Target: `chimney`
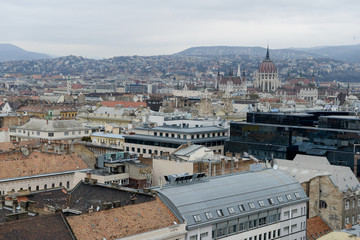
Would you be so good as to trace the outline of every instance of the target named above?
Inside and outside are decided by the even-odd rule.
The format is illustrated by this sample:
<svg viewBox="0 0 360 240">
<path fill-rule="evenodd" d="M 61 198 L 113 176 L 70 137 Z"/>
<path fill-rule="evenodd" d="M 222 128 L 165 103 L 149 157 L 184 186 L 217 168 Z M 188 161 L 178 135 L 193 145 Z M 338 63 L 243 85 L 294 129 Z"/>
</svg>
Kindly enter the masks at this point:
<svg viewBox="0 0 360 240">
<path fill-rule="evenodd" d="M 346 230 L 351 230 L 352 229 L 352 225 L 353 224 L 349 223 L 347 224 L 346 225 Z"/>
<path fill-rule="evenodd" d="M 88 210 L 89 214 L 90 213 L 94 212 L 94 209 L 92 205 Z"/>
</svg>

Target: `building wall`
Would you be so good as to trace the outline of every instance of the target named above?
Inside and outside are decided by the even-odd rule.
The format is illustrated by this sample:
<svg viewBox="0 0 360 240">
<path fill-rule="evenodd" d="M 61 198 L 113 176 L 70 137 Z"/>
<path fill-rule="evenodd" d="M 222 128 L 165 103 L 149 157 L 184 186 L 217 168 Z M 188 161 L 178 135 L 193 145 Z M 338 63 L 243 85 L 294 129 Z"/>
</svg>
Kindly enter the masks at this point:
<svg viewBox="0 0 360 240">
<path fill-rule="evenodd" d="M 90 136 L 91 132 L 90 130 L 78 130 L 74 131 L 52 132 L 47 132 L 32 130 L 28 130 L 18 129 L 12 128 L 14 129 L 10 129 L 10 138 L 13 140 L 17 140 L 19 141 L 31 139 L 46 139 L 50 140 L 55 139 L 65 140 L 72 139 L 80 139 L 85 136 Z M 53 134 L 53 136 L 50 135 Z"/>
<path fill-rule="evenodd" d="M 4 182 L 0 182 L 0 190 L 1 194 L 5 194 L 9 191 L 13 191 L 17 192 L 22 189 L 25 190 L 31 188 L 31 191 L 41 190 L 46 188 L 49 189 L 49 188 L 62 186 L 68 189 L 72 188 L 77 184 L 76 179 L 74 173 L 65 173 L 67 174 L 62 174 L 47 176 L 38 177 L 33 175 L 31 178 L 15 180 L 11 180 Z"/>
<path fill-rule="evenodd" d="M 0 142 L 9 142 L 10 140 L 10 138 L 8 130 L 0 130 Z"/>
<path fill-rule="evenodd" d="M 166 182 L 164 178 L 164 175 L 177 174 L 186 173 L 193 174 L 193 163 L 191 162 L 182 161 L 182 162 L 178 161 L 174 161 L 161 159 L 153 159 L 153 163 L 152 167 L 153 171 L 152 182 L 152 186 L 159 186 L 160 184 L 160 177 L 162 180 L 162 184 L 166 185 L 165 184 Z"/>
<path fill-rule="evenodd" d="M 308 210 L 308 216 L 309 218 L 317 216 L 321 216 L 324 221 L 334 230 L 340 230 L 345 228 L 347 223 L 356 224 L 360 219 L 360 194 L 356 191 L 349 190 L 345 193 L 341 192 L 334 184 L 328 176 L 318 176 L 307 182 L 302 183 L 302 187 L 309 197 Z"/>
<path fill-rule="evenodd" d="M 288 239 L 306 240 L 306 202 L 302 202 L 289 205 L 281 208 L 277 214 L 278 217 L 280 213 L 280 219 L 272 223 L 267 222 L 267 223 L 259 227 L 259 220 L 257 220 L 257 227 L 251 228 L 246 227 L 243 231 L 239 230 L 239 223 L 237 223 L 235 232 L 229 234 L 229 232 L 234 226 L 233 220 L 226 221 L 222 223 L 218 223 L 212 226 L 207 226 L 207 228 L 201 228 L 190 230 L 187 235 L 187 240 L 200 239 L 199 233 L 202 232 L 208 231 L 208 237 L 203 239 L 213 239 L 212 237 L 213 231 L 217 232 L 221 227 L 226 233 L 224 235 L 215 239 L 237 240 L 250 239 L 254 240 L 274 239 L 290 240 Z M 262 213 L 266 213 L 268 210 L 258 213 L 259 217 Z M 190 238 L 195 235 L 199 238 Z M 249 226 L 248 222 L 246 226 Z M 258 214 L 253 214 L 253 216 Z"/>
<path fill-rule="evenodd" d="M 161 156 L 164 152 L 168 152 L 171 153 L 176 150 L 176 148 L 172 148 L 156 146 L 146 145 L 141 144 L 127 143 L 125 141 L 124 146 L 125 151 L 131 151 L 136 153 L 143 154 L 143 157 L 147 158 L 151 157 L 152 154 L 156 154 L 157 156 Z M 222 145 L 218 146 L 211 146 L 206 148 L 208 148 L 215 152 L 222 154 L 224 153 L 224 147 L 225 146 Z"/>
<path fill-rule="evenodd" d="M 185 240 L 187 231 L 186 230 L 186 223 L 183 223 L 160 229 L 153 231 L 146 232 L 141 234 L 131 236 L 123 238 L 121 239 L 128 240 L 141 240 L 145 239 L 152 240 Z"/>
</svg>

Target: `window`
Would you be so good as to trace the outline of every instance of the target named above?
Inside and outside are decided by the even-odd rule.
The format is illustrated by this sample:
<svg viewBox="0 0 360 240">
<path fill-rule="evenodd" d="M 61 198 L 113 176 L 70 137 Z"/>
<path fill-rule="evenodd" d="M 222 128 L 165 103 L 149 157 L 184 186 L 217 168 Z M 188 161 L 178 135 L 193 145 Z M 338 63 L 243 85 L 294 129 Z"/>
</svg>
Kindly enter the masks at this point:
<svg viewBox="0 0 360 240">
<path fill-rule="evenodd" d="M 284 201 L 283 200 L 282 196 L 278 196 L 277 198 L 280 203 Z"/>
<path fill-rule="evenodd" d="M 260 207 L 264 207 L 265 205 L 264 201 L 262 200 L 258 201 L 258 202 L 260 206 Z"/>
<path fill-rule="evenodd" d="M 251 209 L 255 209 L 255 205 L 252 201 L 251 203 L 250 201 L 249 206 Z"/>
<path fill-rule="evenodd" d="M 44 187 L 44 189 L 47 189 L 47 184 L 45 184 Z"/>
<path fill-rule="evenodd" d="M 39 186 L 36 186 L 36 190 L 38 191 L 39 190 Z"/>
<path fill-rule="evenodd" d="M 358 200 L 358 207 L 360 207 L 360 197 Z"/>
<path fill-rule="evenodd" d="M 355 208 L 355 198 L 353 201 L 353 208 Z"/>
<path fill-rule="evenodd" d="M 49 132 L 48 135 L 48 137 L 53 137 L 54 135 L 54 133 Z"/>
<path fill-rule="evenodd" d="M 189 240 L 197 240 L 197 235 L 192 235 L 194 236 L 190 236 Z"/>
<path fill-rule="evenodd" d="M 289 211 L 285 211 L 284 213 L 284 217 L 289 217 L 290 212 Z"/>
<path fill-rule="evenodd" d="M 213 219 L 213 217 L 211 213 L 212 212 L 206 212 L 205 214 L 208 220 L 209 219 Z"/>
<path fill-rule="evenodd" d="M 348 210 L 350 206 L 350 205 L 349 201 L 345 201 L 345 210 Z"/>
<path fill-rule="evenodd" d="M 275 204 L 274 200 L 271 198 L 269 198 L 268 201 L 270 205 L 271 205 Z"/>
<path fill-rule="evenodd" d="M 267 224 L 266 223 L 266 217 L 261 217 L 263 218 L 259 218 L 259 226 Z"/>
<path fill-rule="evenodd" d="M 319 203 L 319 207 L 322 208 L 327 208 L 327 204 L 324 200 L 320 200 Z"/>
<path fill-rule="evenodd" d="M 219 217 L 225 216 L 224 215 L 224 214 L 222 210 L 223 209 L 219 209 L 215 211 L 217 212 L 217 213 Z"/>
<path fill-rule="evenodd" d="M 346 217 L 345 220 L 345 224 L 348 224 L 349 222 L 349 217 Z"/>
<path fill-rule="evenodd" d="M 55 183 L 52 183 L 52 188 L 55 188 Z"/>
<path fill-rule="evenodd" d="M 292 200 L 292 196 L 289 194 L 287 194 L 286 197 L 288 200 Z"/>
<path fill-rule="evenodd" d="M 60 188 L 62 186 L 62 182 L 60 182 L 59 184 Z"/>
<path fill-rule="evenodd" d="M 294 217 L 295 214 L 297 214 L 297 209 L 293 209 L 291 212 L 291 217 Z"/>
<path fill-rule="evenodd" d="M 70 183 L 71 182 L 67 181 L 67 188 L 70 188 Z"/>
<path fill-rule="evenodd" d="M 69 134 L 69 132 L 64 132 L 64 136 L 68 136 Z"/>
<path fill-rule="evenodd" d="M 206 233 L 201 233 L 200 236 L 200 240 L 202 240 L 208 236 L 208 232 L 204 232 Z"/>
<path fill-rule="evenodd" d="M 198 215 L 193 215 L 195 222 L 200 222 L 201 220 L 200 216 L 197 214 Z"/>
<path fill-rule="evenodd" d="M 297 224 L 293 224 L 292 226 L 291 224 L 291 231 L 292 233 L 296 231 L 297 229 Z"/>
<path fill-rule="evenodd" d="M 278 237 L 279 237 L 281 233 L 281 229 L 278 229 L 278 233 L 277 231 Z"/>
<path fill-rule="evenodd" d="M 235 212 L 234 208 L 232 207 L 230 207 L 228 208 L 229 214 L 234 214 Z"/>
<path fill-rule="evenodd" d="M 293 193 L 295 194 L 295 197 L 299 199 L 300 198 L 301 198 L 300 194 L 297 192 Z"/>
<path fill-rule="evenodd" d="M 237 225 L 236 224 L 228 226 L 228 234 L 231 234 L 236 232 L 237 231 L 236 228 Z"/>
<path fill-rule="evenodd" d="M 240 211 L 242 212 L 245 211 L 244 206 L 243 204 L 242 204 L 238 206 Z"/>
<path fill-rule="evenodd" d="M 257 227 L 257 219 L 253 220 L 250 220 L 249 223 L 249 228 L 252 228 Z"/>
</svg>

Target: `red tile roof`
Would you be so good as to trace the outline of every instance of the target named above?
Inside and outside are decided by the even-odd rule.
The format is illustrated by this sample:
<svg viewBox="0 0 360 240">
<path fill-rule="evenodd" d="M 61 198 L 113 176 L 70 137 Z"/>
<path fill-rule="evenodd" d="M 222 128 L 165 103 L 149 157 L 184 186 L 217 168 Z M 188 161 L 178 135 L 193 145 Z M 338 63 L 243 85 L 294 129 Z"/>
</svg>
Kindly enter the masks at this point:
<svg viewBox="0 0 360 240">
<path fill-rule="evenodd" d="M 62 155 L 41 152 L 37 151 L 34 151 L 27 156 L 20 152 L 16 152 L 0 153 L 0 179 L 13 178 L 52 173 L 77 170 L 84 169 L 88 168 L 87 164 L 76 154 Z"/>
<path fill-rule="evenodd" d="M 314 217 L 307 219 L 307 239 L 316 239 L 332 231 L 332 229 L 323 221 L 321 217 L 317 216 L 315 217 Z"/>
<path fill-rule="evenodd" d="M 154 201 L 122 207 L 76 216 L 67 217 L 67 220 L 76 238 L 80 240 L 83 239 L 89 240 L 94 239 L 102 239 L 106 238 L 108 240 L 121 238 L 168 227 L 174 225 L 174 222 L 179 223 L 179 221 L 160 199 L 156 198 Z"/>
<path fill-rule="evenodd" d="M 101 106 L 111 107 L 115 107 L 117 105 L 123 105 L 124 108 L 129 108 L 134 107 L 134 108 L 142 106 L 146 107 L 146 103 L 144 102 L 134 102 L 118 101 L 104 101 L 100 103 L 103 105 Z"/>
</svg>

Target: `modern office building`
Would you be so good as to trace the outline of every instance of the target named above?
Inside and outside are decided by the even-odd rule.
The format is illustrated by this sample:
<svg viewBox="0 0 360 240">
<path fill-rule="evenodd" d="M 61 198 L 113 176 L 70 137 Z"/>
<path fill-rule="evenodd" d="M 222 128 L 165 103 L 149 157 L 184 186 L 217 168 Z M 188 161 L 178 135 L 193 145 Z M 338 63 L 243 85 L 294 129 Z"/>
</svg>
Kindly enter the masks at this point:
<svg viewBox="0 0 360 240">
<path fill-rule="evenodd" d="M 190 143 L 206 146 L 215 152 L 222 154 L 224 153 L 224 141 L 228 139 L 228 129 L 218 126 L 200 126 L 194 127 L 182 126 L 173 126 L 166 125 L 162 126 L 154 127 L 147 126 L 135 128 L 132 135 L 124 135 L 125 141 L 124 145 L 126 151 L 131 151 L 139 154 L 143 154 L 143 157 L 151 157 L 151 154 L 161 155 L 165 152 L 172 152 L 182 145 Z"/>
<path fill-rule="evenodd" d="M 201 240 L 221 239 L 261 240 L 278 239 L 291 239 L 306 240 L 306 203 L 308 199 L 300 184 L 289 174 L 281 170 L 269 169 L 262 169 L 261 165 L 252 165 L 251 171 L 243 173 L 196 180 L 198 175 L 191 175 L 183 180 L 184 178 L 173 176 L 168 176 L 169 183 L 158 190 L 158 196 L 167 204 L 177 217 L 186 220 L 187 226 L 187 240 L 203 239 Z"/>
<path fill-rule="evenodd" d="M 352 116 L 347 112 L 314 112 L 295 114 L 271 113 L 264 113 L 255 112 L 247 114 L 247 122 L 232 122 L 230 125 L 230 140 L 225 143 L 225 151 L 242 153 L 246 152 L 260 159 L 267 159 L 278 158 L 292 160 L 298 154 L 325 156 L 331 164 L 347 166 L 351 167 L 358 174 L 357 166 L 358 158 L 360 158 L 360 119 L 356 116 Z"/>
</svg>

